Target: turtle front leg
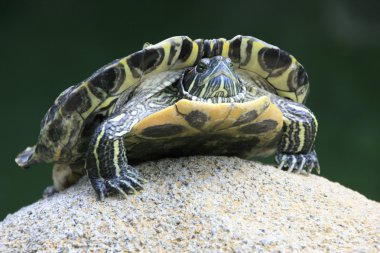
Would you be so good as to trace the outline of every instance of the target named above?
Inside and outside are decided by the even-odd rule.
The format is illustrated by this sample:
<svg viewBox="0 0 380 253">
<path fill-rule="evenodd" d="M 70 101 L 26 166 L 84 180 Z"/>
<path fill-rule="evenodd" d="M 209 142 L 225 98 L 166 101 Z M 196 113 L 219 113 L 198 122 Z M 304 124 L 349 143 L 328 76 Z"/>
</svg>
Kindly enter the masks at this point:
<svg viewBox="0 0 380 253">
<path fill-rule="evenodd" d="M 307 108 L 304 105 L 287 100 L 280 99 L 274 102 L 282 109 L 284 119 L 283 132 L 283 136 L 278 148 L 278 151 L 275 157 L 276 162 L 279 164 L 279 169 L 288 168 L 288 171 L 296 170 L 297 173 L 301 172 L 306 167 L 308 174 L 315 168 L 318 174 L 320 173 L 320 168 L 316 152 L 314 148 L 314 144 L 317 133 L 318 122 L 312 112 Z"/>
<path fill-rule="evenodd" d="M 110 194 L 118 192 L 124 195 L 136 193 L 135 192 L 142 189 L 142 184 L 144 180 L 140 177 L 135 169 L 129 165 L 125 149 L 122 135 L 125 131 L 121 119 L 122 115 L 119 115 L 104 122 L 98 127 L 91 141 L 88 151 L 86 161 L 86 168 L 92 185 L 96 192 L 99 199 L 102 200 Z"/>
</svg>

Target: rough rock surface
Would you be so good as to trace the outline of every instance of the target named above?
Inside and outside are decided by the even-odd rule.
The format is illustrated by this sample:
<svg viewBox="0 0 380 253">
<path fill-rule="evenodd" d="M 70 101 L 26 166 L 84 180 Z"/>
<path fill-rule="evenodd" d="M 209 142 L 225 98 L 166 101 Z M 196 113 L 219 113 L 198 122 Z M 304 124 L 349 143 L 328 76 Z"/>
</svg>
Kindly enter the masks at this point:
<svg viewBox="0 0 380 253">
<path fill-rule="evenodd" d="M 307 176 L 288 173 L 257 163 L 236 158 L 218 157 L 188 157 L 190 158 L 167 159 L 156 162 L 148 162 L 138 166 L 143 176 L 149 180 L 143 192 L 124 199 L 119 196 L 107 198 L 104 202 L 98 202 L 87 178 L 82 179 L 78 184 L 63 192 L 41 200 L 8 216 L 0 224 L 0 252 L 71 252 L 106 251 L 119 252 L 130 251 L 175 252 L 181 251 L 199 252 L 222 251 L 249 252 L 273 251 L 290 252 L 380 252 L 380 203 L 369 200 L 360 194 L 316 175 Z"/>
</svg>

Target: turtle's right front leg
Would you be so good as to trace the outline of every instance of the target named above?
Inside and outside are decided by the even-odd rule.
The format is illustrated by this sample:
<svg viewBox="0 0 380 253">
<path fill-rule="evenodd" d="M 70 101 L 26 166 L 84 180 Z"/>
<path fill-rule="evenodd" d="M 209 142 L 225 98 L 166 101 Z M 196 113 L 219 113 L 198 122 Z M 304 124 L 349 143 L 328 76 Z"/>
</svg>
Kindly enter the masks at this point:
<svg viewBox="0 0 380 253">
<path fill-rule="evenodd" d="M 131 194 L 142 189 L 142 184 L 144 180 L 140 177 L 135 169 L 129 165 L 125 150 L 123 138 L 121 135 L 124 130 L 120 120 L 115 120 L 117 116 L 102 123 L 95 132 L 90 143 L 86 160 L 86 169 L 92 185 L 101 201 L 109 194 L 118 192 L 124 195 Z"/>
</svg>

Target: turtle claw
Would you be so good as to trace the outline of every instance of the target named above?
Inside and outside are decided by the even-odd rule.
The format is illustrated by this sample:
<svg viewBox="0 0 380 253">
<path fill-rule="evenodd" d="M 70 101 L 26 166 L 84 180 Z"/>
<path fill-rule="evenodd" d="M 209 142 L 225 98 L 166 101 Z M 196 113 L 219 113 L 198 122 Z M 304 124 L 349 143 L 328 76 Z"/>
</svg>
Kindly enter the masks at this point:
<svg viewBox="0 0 380 253">
<path fill-rule="evenodd" d="M 303 155 L 300 165 L 299 164 L 298 168 L 296 172 L 297 174 L 301 173 L 302 170 L 306 162 L 306 159 Z M 308 170 L 308 175 L 310 173 Z"/>
<path fill-rule="evenodd" d="M 297 159 L 293 156 L 289 158 L 291 159 L 289 160 L 288 158 L 288 166 L 289 168 L 288 167 L 288 172 L 292 172 L 294 169 L 297 163 Z"/>
<path fill-rule="evenodd" d="M 97 195 L 98 200 L 103 201 L 105 197 L 107 194 L 107 187 L 105 181 L 100 179 L 90 179 L 92 185 Z"/>
<path fill-rule="evenodd" d="M 307 174 L 310 174 L 314 168 L 319 175 L 320 173 L 320 168 L 316 153 L 314 150 L 312 152 L 305 154 L 294 154 L 278 153 L 275 157 L 276 162 L 279 164 L 278 168 L 281 169 L 287 168 L 288 172 L 292 172 L 296 169 L 296 173 L 298 174 L 302 172 L 304 168 L 305 169 Z"/>
<path fill-rule="evenodd" d="M 95 190 L 99 200 L 103 201 L 105 197 L 113 193 L 117 193 L 121 194 L 125 197 L 128 197 L 128 195 L 134 194 L 143 189 L 142 185 L 145 180 L 138 176 L 137 171 L 128 169 L 126 170 L 122 170 L 121 174 L 112 178 L 108 179 L 100 178 L 102 179 L 95 179 L 91 180 L 92 185 Z"/>
</svg>

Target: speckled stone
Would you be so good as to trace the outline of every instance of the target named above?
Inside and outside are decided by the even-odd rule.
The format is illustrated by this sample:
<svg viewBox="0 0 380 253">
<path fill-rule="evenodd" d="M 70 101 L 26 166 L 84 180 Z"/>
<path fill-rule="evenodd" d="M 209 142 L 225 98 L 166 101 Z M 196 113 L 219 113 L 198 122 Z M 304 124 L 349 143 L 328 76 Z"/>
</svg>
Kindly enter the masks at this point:
<svg viewBox="0 0 380 253">
<path fill-rule="evenodd" d="M 0 224 L 0 252 L 127 252 L 143 251 L 160 252 L 219 252 L 223 251 L 246 252 L 380 252 L 380 203 L 369 200 L 360 194 L 319 176 L 313 175 L 309 176 L 292 174 L 261 164 L 236 158 L 218 157 L 190 157 L 175 159 L 166 159 L 156 162 L 148 162 L 138 166 L 143 176 L 150 180 L 145 185 L 145 190 L 126 199 L 119 196 L 107 198 L 104 202 L 98 202 L 87 178 L 82 179 L 79 183 L 63 192 L 41 200 L 8 216 Z"/>
</svg>

